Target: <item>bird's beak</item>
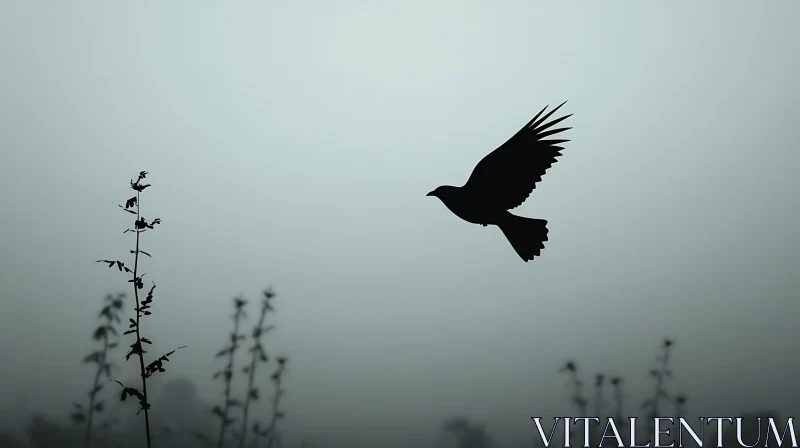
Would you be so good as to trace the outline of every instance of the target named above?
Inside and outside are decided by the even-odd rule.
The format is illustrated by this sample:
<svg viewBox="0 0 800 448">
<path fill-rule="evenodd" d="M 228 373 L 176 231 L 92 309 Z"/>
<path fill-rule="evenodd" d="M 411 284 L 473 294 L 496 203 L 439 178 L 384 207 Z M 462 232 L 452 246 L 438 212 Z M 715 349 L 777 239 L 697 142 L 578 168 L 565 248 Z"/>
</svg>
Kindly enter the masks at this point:
<svg viewBox="0 0 800 448">
<path fill-rule="evenodd" d="M 427 192 L 426 196 L 435 196 L 434 193 L 434 191 L 432 191 L 428 193 Z"/>
</svg>

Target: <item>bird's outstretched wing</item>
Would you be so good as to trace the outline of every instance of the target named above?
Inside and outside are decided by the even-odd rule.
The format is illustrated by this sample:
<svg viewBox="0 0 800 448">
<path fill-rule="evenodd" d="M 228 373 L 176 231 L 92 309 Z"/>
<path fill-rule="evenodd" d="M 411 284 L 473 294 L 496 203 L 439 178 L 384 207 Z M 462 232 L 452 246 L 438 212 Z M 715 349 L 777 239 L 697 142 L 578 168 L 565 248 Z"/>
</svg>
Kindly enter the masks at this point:
<svg viewBox="0 0 800 448">
<path fill-rule="evenodd" d="M 483 158 L 476 166 L 464 187 L 481 196 L 483 200 L 506 210 L 512 209 L 523 204 L 547 170 L 554 164 L 564 148 L 558 145 L 570 141 L 562 139 L 543 140 L 547 137 L 571 129 L 570 127 L 549 129 L 553 126 L 570 117 L 572 114 L 561 117 L 545 123 L 548 118 L 567 102 L 566 101 L 543 116 L 547 106 L 506 142 Z"/>
</svg>

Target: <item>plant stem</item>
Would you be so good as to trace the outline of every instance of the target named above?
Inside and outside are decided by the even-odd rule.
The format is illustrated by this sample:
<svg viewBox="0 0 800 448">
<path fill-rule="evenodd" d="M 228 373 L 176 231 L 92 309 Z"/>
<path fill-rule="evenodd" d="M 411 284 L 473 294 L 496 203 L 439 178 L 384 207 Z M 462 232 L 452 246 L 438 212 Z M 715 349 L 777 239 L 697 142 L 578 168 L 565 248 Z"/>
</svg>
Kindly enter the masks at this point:
<svg viewBox="0 0 800 448">
<path fill-rule="evenodd" d="M 587 415 L 587 404 L 586 400 L 582 396 L 581 391 L 582 387 L 582 383 L 578 377 L 577 371 L 573 369 L 572 374 L 573 385 L 575 390 L 574 394 L 576 407 L 577 406 L 579 409 L 583 418 Z"/>
<path fill-rule="evenodd" d="M 239 445 L 239 448 L 243 448 L 245 444 L 247 433 L 248 414 L 253 388 L 256 367 L 258 358 L 260 354 L 259 350 L 254 348 L 260 344 L 260 340 L 262 333 L 263 325 L 268 308 L 266 305 L 262 307 L 262 311 L 259 320 L 255 329 L 257 336 L 255 339 L 254 347 L 249 368 L 249 375 L 248 380 L 247 393 L 243 407 L 243 411 L 242 434 Z"/>
<path fill-rule="evenodd" d="M 273 411 L 272 418 L 270 424 L 268 428 L 268 439 L 267 448 L 272 448 L 275 438 L 275 434 L 274 434 L 277 422 L 278 409 L 280 398 L 281 393 L 280 384 L 280 378 L 276 380 L 276 392 L 273 398 Z"/>
<path fill-rule="evenodd" d="M 224 393 L 225 401 L 223 411 L 222 422 L 217 447 L 222 448 L 224 445 L 224 441 L 225 433 L 229 424 L 228 417 L 228 413 L 230 406 L 231 384 L 233 375 L 234 355 L 236 350 L 239 337 L 239 327 L 241 308 L 237 306 L 234 316 L 234 329 L 231 338 L 231 348 L 229 354 L 228 362 L 225 375 L 226 385 Z"/>
<path fill-rule="evenodd" d="M 247 427 L 249 406 L 251 397 L 251 393 L 253 385 L 254 379 L 254 373 L 256 365 L 256 354 L 254 353 L 251 361 L 248 381 L 247 394 L 244 404 L 243 409 L 243 417 L 241 435 L 239 446 L 239 448 L 243 448 L 244 447 L 247 435 Z"/>
<path fill-rule="evenodd" d="M 282 375 L 284 366 L 281 364 L 275 376 L 275 394 L 273 398 L 273 411 L 271 420 L 267 431 L 268 437 L 267 448 L 272 448 L 277 437 L 275 433 L 277 423 L 280 413 L 279 409 L 280 399 L 283 393 L 281 387 Z"/>
<path fill-rule="evenodd" d="M 656 372 L 656 382 L 655 393 L 652 402 L 652 407 L 651 411 L 652 413 L 647 420 L 648 428 L 648 434 L 651 434 L 654 430 L 654 423 L 653 418 L 659 415 L 659 402 L 662 397 L 666 395 L 666 391 L 664 389 L 664 377 L 667 373 L 668 369 L 669 353 L 671 343 L 665 343 L 663 347 L 664 352 L 661 358 L 661 363 L 660 370 Z"/>
<path fill-rule="evenodd" d="M 616 405 L 616 414 L 615 419 L 622 423 L 622 415 L 623 403 L 622 392 L 620 384 L 617 382 L 614 386 L 614 393 Z"/>
<path fill-rule="evenodd" d="M 663 386 L 664 380 L 663 380 L 667 370 L 667 365 L 669 357 L 669 348 L 664 346 L 664 353 L 662 358 L 662 362 L 661 369 L 657 375 L 656 382 L 656 389 L 654 397 L 653 406 L 653 410 L 654 414 L 658 415 L 659 406 L 658 405 L 661 398 L 664 392 Z"/>
<path fill-rule="evenodd" d="M 595 416 L 600 419 L 599 423 L 603 421 L 604 417 L 607 418 L 604 414 L 605 410 L 605 400 L 603 394 L 603 388 L 605 377 L 602 373 L 595 376 Z M 596 447 L 599 438 L 601 442 L 605 442 L 599 437 L 601 436 L 599 427 L 595 427 L 590 430 L 591 444 Z M 588 420 L 586 424 L 588 425 Z"/>
<path fill-rule="evenodd" d="M 87 448 L 91 448 L 91 436 L 92 430 L 94 409 L 96 400 L 97 388 L 103 370 L 107 355 L 108 345 L 108 333 L 106 330 L 103 334 L 103 348 L 102 355 L 98 361 L 98 368 L 94 379 L 92 391 L 90 395 L 90 403 L 88 412 L 86 433 L 85 434 L 85 441 L 84 446 Z"/>
<path fill-rule="evenodd" d="M 140 304 L 139 300 L 137 278 L 139 253 L 140 229 L 135 229 L 136 233 L 136 239 L 135 258 L 133 274 L 134 278 L 134 292 L 136 304 L 136 333 L 137 343 L 139 347 L 139 357 L 140 371 L 142 379 L 142 391 L 144 398 L 144 402 L 143 406 L 144 410 L 146 434 L 147 440 L 147 447 L 151 448 L 151 435 L 149 419 L 149 412 L 148 408 L 146 378 L 145 368 L 143 356 L 143 350 L 140 332 L 140 316 L 141 314 L 139 310 Z M 137 190 L 137 216 L 136 220 L 139 221 L 140 217 L 140 192 Z"/>
</svg>

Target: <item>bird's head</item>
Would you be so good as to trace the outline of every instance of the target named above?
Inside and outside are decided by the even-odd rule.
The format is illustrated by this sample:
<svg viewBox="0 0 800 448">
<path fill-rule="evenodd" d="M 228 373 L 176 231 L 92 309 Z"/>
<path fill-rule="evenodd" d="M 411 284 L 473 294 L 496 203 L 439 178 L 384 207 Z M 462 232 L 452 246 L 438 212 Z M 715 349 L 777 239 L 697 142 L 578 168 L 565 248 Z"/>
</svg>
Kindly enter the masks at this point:
<svg viewBox="0 0 800 448">
<path fill-rule="evenodd" d="M 430 196 L 438 198 L 444 202 L 448 198 L 457 190 L 457 187 L 444 185 L 438 187 L 425 195 Z"/>
</svg>

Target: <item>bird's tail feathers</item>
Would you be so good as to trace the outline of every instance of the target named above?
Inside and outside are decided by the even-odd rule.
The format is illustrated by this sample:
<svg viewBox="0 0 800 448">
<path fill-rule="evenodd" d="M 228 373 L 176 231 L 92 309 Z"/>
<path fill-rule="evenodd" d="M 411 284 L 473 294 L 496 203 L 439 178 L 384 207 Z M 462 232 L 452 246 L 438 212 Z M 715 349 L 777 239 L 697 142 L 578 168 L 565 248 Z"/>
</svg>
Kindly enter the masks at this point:
<svg viewBox="0 0 800 448">
<path fill-rule="evenodd" d="M 544 246 L 544 242 L 548 240 L 547 236 L 548 232 L 546 220 L 522 217 L 508 213 L 505 218 L 498 225 L 519 256 L 526 262 L 539 255 Z"/>
</svg>

